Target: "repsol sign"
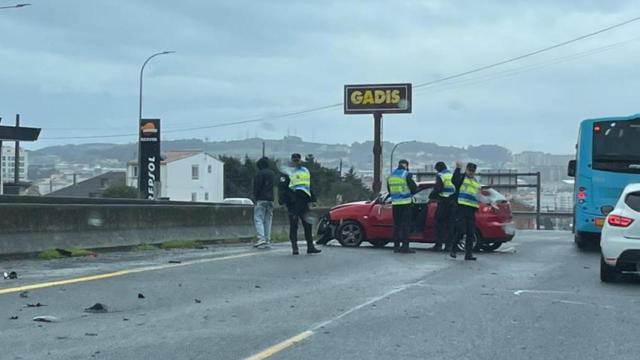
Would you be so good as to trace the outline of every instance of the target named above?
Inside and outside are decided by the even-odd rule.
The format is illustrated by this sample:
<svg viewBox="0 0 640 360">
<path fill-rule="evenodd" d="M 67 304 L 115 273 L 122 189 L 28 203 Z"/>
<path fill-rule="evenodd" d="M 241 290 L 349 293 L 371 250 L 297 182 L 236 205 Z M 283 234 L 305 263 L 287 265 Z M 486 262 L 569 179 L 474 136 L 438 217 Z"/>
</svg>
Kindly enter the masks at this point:
<svg viewBox="0 0 640 360">
<path fill-rule="evenodd" d="M 405 84 L 381 84 L 359 85 L 344 85 L 344 114 L 362 114 L 379 112 L 380 113 L 411 113 L 411 92 L 412 86 L 409 82 Z"/>
<path fill-rule="evenodd" d="M 139 143 L 138 176 L 138 186 L 141 198 L 152 200 L 156 199 L 160 190 L 156 188 L 156 184 L 160 181 L 160 119 L 142 119 L 140 122 Z"/>
</svg>

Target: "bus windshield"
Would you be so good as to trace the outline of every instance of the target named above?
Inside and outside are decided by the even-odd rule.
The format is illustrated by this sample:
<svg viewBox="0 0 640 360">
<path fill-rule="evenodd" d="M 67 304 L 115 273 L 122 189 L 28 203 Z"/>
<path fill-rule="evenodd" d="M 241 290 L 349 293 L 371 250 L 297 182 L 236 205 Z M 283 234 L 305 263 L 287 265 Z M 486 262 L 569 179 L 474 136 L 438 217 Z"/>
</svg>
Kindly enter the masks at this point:
<svg viewBox="0 0 640 360">
<path fill-rule="evenodd" d="M 596 122 L 593 127 L 593 169 L 616 172 L 636 173 L 640 173 L 640 119 L 629 121 L 610 121 Z"/>
</svg>

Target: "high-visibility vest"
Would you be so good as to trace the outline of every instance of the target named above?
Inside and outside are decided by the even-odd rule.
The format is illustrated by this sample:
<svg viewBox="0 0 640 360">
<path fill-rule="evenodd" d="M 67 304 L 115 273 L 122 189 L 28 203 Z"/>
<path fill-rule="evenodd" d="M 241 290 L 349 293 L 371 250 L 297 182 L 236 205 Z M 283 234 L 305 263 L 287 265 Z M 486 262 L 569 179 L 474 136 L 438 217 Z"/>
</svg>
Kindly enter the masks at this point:
<svg viewBox="0 0 640 360">
<path fill-rule="evenodd" d="M 310 189 L 311 182 L 311 176 L 309 170 L 305 167 L 301 166 L 293 170 L 290 176 L 290 180 L 289 187 L 292 191 L 300 190 L 306 193 L 311 197 L 311 187 Z"/>
<path fill-rule="evenodd" d="M 456 190 L 452 180 L 454 175 L 447 169 L 446 169 L 436 174 L 442 181 L 443 185 L 443 189 L 438 195 L 443 198 L 447 198 L 454 194 Z"/>
<path fill-rule="evenodd" d="M 407 180 L 408 171 L 403 169 L 399 168 L 393 171 L 387 180 L 389 187 L 392 205 L 404 205 L 412 203 L 411 192 Z"/>
<path fill-rule="evenodd" d="M 475 208 L 479 208 L 479 204 L 477 196 L 481 189 L 481 185 L 479 181 L 475 178 L 470 178 L 465 176 L 464 180 L 460 188 L 458 196 L 458 204 L 467 206 Z"/>
</svg>

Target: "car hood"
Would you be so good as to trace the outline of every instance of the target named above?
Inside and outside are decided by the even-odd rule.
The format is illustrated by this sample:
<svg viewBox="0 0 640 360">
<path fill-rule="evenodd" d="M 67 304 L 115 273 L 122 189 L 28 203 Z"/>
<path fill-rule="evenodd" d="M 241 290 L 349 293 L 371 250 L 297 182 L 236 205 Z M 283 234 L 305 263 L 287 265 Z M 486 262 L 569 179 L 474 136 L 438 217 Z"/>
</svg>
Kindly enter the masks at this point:
<svg viewBox="0 0 640 360">
<path fill-rule="evenodd" d="M 370 203 L 370 201 L 361 201 L 357 202 L 354 202 L 338 205 L 330 209 L 330 211 L 332 211 L 349 207 L 358 206 Z"/>
</svg>

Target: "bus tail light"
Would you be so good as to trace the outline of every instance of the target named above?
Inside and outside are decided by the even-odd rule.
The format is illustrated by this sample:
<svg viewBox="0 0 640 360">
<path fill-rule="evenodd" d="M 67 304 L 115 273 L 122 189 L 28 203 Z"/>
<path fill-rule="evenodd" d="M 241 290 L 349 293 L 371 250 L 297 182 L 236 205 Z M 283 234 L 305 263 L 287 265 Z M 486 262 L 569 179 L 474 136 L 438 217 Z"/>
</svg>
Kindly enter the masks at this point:
<svg viewBox="0 0 640 360">
<path fill-rule="evenodd" d="M 630 218 L 622 216 L 616 215 L 609 215 L 607 218 L 608 224 L 612 226 L 619 227 L 628 227 L 634 220 Z"/>
<path fill-rule="evenodd" d="M 584 187 L 580 187 L 578 190 L 577 196 L 578 200 L 578 203 L 582 204 L 586 201 L 587 195 L 586 190 Z"/>
</svg>

